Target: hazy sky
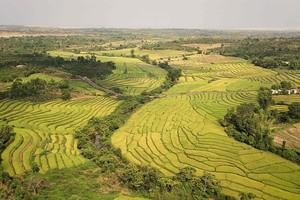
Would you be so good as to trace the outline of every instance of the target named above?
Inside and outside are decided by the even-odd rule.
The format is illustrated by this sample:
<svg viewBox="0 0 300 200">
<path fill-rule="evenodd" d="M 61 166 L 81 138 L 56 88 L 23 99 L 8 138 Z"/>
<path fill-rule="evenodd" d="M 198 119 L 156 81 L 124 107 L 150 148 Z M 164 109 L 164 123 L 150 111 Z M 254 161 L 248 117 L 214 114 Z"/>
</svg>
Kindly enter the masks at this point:
<svg viewBox="0 0 300 200">
<path fill-rule="evenodd" d="M 78 27 L 95 27 L 99 28 L 103 27 L 144 28 L 238 28 L 292 29 L 300 29 L 300 0 L 0 0 L 0 24 L 5 25 L 36 25 L 55 26 Z"/>
</svg>

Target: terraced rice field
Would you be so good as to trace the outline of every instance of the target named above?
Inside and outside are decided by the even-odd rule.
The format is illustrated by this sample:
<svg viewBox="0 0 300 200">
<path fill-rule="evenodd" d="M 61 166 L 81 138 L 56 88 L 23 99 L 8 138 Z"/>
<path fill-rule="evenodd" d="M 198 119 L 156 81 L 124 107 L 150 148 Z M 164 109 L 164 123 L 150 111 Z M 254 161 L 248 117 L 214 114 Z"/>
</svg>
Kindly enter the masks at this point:
<svg viewBox="0 0 300 200">
<path fill-rule="evenodd" d="M 281 130 L 274 134 L 274 142 L 278 147 L 282 146 L 283 141 L 286 141 L 286 147 L 291 148 L 297 151 L 298 152 L 300 152 L 300 128 L 297 127 L 297 124 L 294 125 L 294 126 Z M 300 125 L 299 123 L 298 126 Z"/>
<path fill-rule="evenodd" d="M 105 95 L 105 92 L 98 90 L 88 84 L 87 82 L 75 80 L 69 80 L 70 87 L 72 92 L 75 93 L 77 93 L 80 97 L 83 93 L 83 95 L 95 95 L 93 94 L 100 95 Z"/>
<path fill-rule="evenodd" d="M 300 102 L 300 95 L 274 95 L 273 98 L 274 101 L 277 102 L 282 102 L 286 104 L 290 104 L 294 102 Z"/>
<path fill-rule="evenodd" d="M 145 91 L 149 91 L 153 90 L 158 87 L 164 82 L 167 72 L 160 68 L 143 62 L 138 59 L 134 58 L 118 57 L 112 57 L 102 56 L 101 51 L 100 53 L 96 52 L 97 59 L 103 62 L 113 61 L 116 65 L 117 69 L 113 71 L 113 73 L 104 80 L 99 80 L 96 82 L 100 85 L 110 89 L 116 87 L 121 89 L 124 94 L 131 95 L 138 95 Z M 53 56 L 59 55 L 66 58 L 75 58 L 79 56 L 84 56 L 89 55 L 84 53 L 80 54 L 75 54 L 68 52 L 61 52 L 56 51 L 52 52 L 48 52 Z"/>
<path fill-rule="evenodd" d="M 126 124 L 112 135 L 112 143 L 117 147 L 121 148 L 123 155 L 134 163 L 153 166 L 167 175 L 172 175 L 184 166 L 193 166 L 200 175 L 205 171 L 213 173 L 221 182 L 224 193 L 238 197 L 239 192 L 251 192 L 261 199 L 300 199 L 300 166 L 271 153 L 257 150 L 252 147 L 228 137 L 218 122 L 225 114 L 230 107 L 243 103 L 255 102 L 257 93 L 253 90 L 257 87 L 267 84 L 262 81 L 264 76 L 276 77 L 276 72 L 271 71 L 256 67 L 243 60 L 220 58 L 217 63 L 205 63 L 197 65 L 190 64 L 191 59 L 185 62 L 174 64 L 175 59 L 172 66 L 182 69 L 187 76 L 182 78 L 180 83 L 176 85 L 159 98 L 149 103 L 133 114 Z M 241 82 L 249 82 L 258 84 L 252 88 L 250 83 L 241 86 Z M 217 76 L 219 80 L 208 81 Z M 257 81 L 251 78 L 262 77 Z M 189 86 L 196 81 L 195 87 Z M 230 87 L 235 89 L 229 91 Z M 205 57 L 200 59 L 210 59 Z M 215 72 L 210 72 L 210 68 Z"/>
<path fill-rule="evenodd" d="M 237 196 L 239 191 L 251 192 L 264 199 L 300 199 L 300 168 L 299 166 L 270 153 L 260 151 L 253 148 L 228 137 L 221 126 L 218 124 L 218 120 L 226 113 L 226 109 L 233 105 L 255 99 L 255 95 L 250 93 L 222 94 L 217 94 L 203 93 L 205 94 L 175 96 L 171 96 L 155 100 L 145 106 L 132 116 L 125 126 L 115 133 L 112 138 L 112 141 L 115 146 L 121 148 L 123 154 L 130 160 L 138 164 L 143 164 L 150 165 L 157 168 L 166 174 L 171 175 L 177 172 L 181 168 L 185 166 L 191 166 L 197 169 L 200 174 L 204 171 L 212 172 L 221 182 L 225 193 Z"/>
<path fill-rule="evenodd" d="M 137 95 L 145 91 L 150 91 L 160 86 L 164 82 L 167 72 L 161 68 L 151 65 L 145 63 L 137 59 L 131 58 L 115 57 L 111 57 L 97 56 L 97 60 L 98 59 L 104 62 L 107 61 L 113 61 L 116 65 L 117 69 L 109 76 L 104 80 L 99 82 L 99 84 L 104 86 L 108 88 L 117 87 L 121 89 L 125 94 L 132 95 Z"/>
<path fill-rule="evenodd" d="M 234 91 L 257 90 L 262 86 L 269 87 L 274 84 L 279 83 L 284 80 L 287 80 L 291 82 L 296 86 L 300 84 L 300 73 L 298 73 L 287 71 L 277 72 L 255 66 L 242 59 L 224 57 L 217 55 L 211 55 L 207 56 L 199 55 L 188 56 L 188 60 L 183 60 L 180 58 L 172 59 L 170 63 L 171 66 L 182 69 L 183 73 L 183 77 L 180 78 L 180 83 L 166 92 L 169 94 L 176 93 L 191 92 L 214 91 Z"/>
<path fill-rule="evenodd" d="M 109 98 L 103 97 L 94 97 L 96 98 L 83 99 L 76 101 L 63 101 L 59 100 L 42 103 L 36 103 L 12 100 L 4 100 L 0 101 L 0 113 L 1 121 L 5 120 L 14 127 L 16 134 L 15 141 L 7 147 L 1 156 L 3 160 L 3 167 L 10 175 L 21 174 L 28 170 L 31 170 L 31 162 L 35 161 L 39 166 L 42 173 L 50 169 L 69 167 L 81 164 L 85 161 L 77 148 L 77 142 L 74 138 L 73 133 L 79 128 L 84 126 L 91 117 L 96 116 L 98 117 L 110 114 L 117 106 L 118 102 Z"/>
<path fill-rule="evenodd" d="M 29 81 L 33 79 L 38 78 L 42 79 L 48 82 L 52 81 L 52 80 L 56 82 L 62 81 L 63 79 L 59 77 L 55 76 L 52 76 L 47 74 L 39 73 L 35 73 L 37 74 L 33 74 L 28 77 L 22 78 L 22 80 L 26 82 L 27 81 Z"/>
</svg>

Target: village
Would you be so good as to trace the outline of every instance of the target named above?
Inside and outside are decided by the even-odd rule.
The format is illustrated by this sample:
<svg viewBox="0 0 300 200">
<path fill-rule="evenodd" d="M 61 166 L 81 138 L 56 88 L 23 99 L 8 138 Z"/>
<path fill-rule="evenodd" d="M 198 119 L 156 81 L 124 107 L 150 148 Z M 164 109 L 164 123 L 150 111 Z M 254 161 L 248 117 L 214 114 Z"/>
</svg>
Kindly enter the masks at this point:
<svg viewBox="0 0 300 200">
<path fill-rule="evenodd" d="M 296 94 L 300 95 L 300 88 L 298 87 L 299 88 L 294 88 L 289 90 L 275 89 L 271 89 L 272 95 L 298 95 Z"/>
<path fill-rule="evenodd" d="M 271 91 L 272 95 L 295 95 L 300 94 L 300 86 L 296 87 L 291 82 L 287 81 L 281 81 L 280 84 L 275 84 L 271 86 Z"/>
</svg>

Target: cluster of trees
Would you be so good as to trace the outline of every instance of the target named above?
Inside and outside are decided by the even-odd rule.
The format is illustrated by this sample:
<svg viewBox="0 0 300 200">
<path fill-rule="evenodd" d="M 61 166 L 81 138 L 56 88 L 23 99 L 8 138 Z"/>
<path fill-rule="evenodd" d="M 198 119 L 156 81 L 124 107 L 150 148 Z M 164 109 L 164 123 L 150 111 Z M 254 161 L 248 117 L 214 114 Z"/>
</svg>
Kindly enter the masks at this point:
<svg viewBox="0 0 300 200">
<path fill-rule="evenodd" d="M 300 37 L 296 37 L 292 38 L 259 38 L 253 39 L 249 38 L 238 41 L 235 46 L 227 47 L 222 48 L 222 54 L 224 55 L 240 57 L 249 60 L 251 60 L 253 64 L 266 68 L 275 68 L 280 67 L 293 70 L 300 69 Z M 217 49 L 214 51 L 219 51 L 221 54 L 221 49 Z"/>
<path fill-rule="evenodd" d="M 197 38 L 189 38 L 185 39 L 181 38 L 176 40 L 165 42 L 147 43 L 143 44 L 141 48 L 143 49 L 154 50 L 167 50 L 165 49 L 171 50 L 182 50 L 191 52 L 197 50 L 197 49 L 192 47 L 184 46 L 186 44 L 206 44 L 225 43 L 231 43 L 235 40 L 229 39 L 220 38 L 208 37 L 201 37 Z M 200 55 L 202 52 L 201 50 L 201 52 Z"/>
<path fill-rule="evenodd" d="M 293 162 L 300 164 L 300 154 L 293 150 L 285 148 L 285 143 L 282 144 L 282 147 L 276 147 L 273 142 L 273 139 L 270 133 L 270 128 L 265 124 L 265 120 L 275 120 L 280 123 L 284 115 L 295 120 L 300 120 L 300 102 L 292 103 L 289 107 L 289 111 L 286 113 L 280 114 L 276 111 L 268 111 L 273 102 L 272 97 L 268 88 L 261 88 L 258 94 L 257 99 L 259 106 L 250 103 L 250 104 L 245 103 L 240 105 L 235 109 L 230 109 L 224 117 L 224 119 L 221 123 L 225 128 L 225 130 L 229 136 L 239 141 L 250 145 L 258 149 L 272 152 L 281 156 Z"/>
<path fill-rule="evenodd" d="M 8 82 L 12 82 L 13 81 L 17 78 L 18 78 L 19 74 L 17 73 L 15 73 L 11 70 L 7 68 L 6 69 L 2 69 L 0 75 L 0 82 L 4 82 L 4 83 Z"/>
<path fill-rule="evenodd" d="M 3 154 L 2 153 L 9 144 L 13 142 L 15 137 L 15 133 L 13 132 L 13 128 L 10 126 L 5 124 L 1 124 L 3 125 L 0 125 L 0 155 Z M 1 161 L 2 161 L 0 156 L 0 167 L 1 169 Z"/>
<path fill-rule="evenodd" d="M 10 97 L 14 99 L 28 97 L 36 96 L 40 96 L 44 94 L 47 86 L 47 82 L 45 80 L 39 78 L 33 79 L 27 82 L 22 82 L 21 78 L 14 81 L 10 90 Z"/>
<path fill-rule="evenodd" d="M 81 76 L 85 76 L 92 79 L 103 79 L 113 72 L 111 71 L 117 68 L 113 62 L 105 62 L 97 61 L 95 56 L 93 54 L 92 56 L 88 56 L 86 57 L 80 56 L 76 59 L 66 60 L 64 58 L 60 57 L 59 56 L 54 58 L 49 56 L 45 57 L 43 60 L 44 63 L 39 64 L 41 65 L 52 66 L 75 75 Z"/>
<path fill-rule="evenodd" d="M 71 46 L 78 48 L 79 46 L 82 51 L 95 51 L 104 49 L 100 45 L 105 43 L 103 37 L 99 38 L 95 37 L 75 36 L 36 36 L 34 37 L 20 37 L 0 38 L 0 48 L 0 52 L 5 54 L 26 53 L 43 52 L 51 50 L 60 49 L 70 49 Z"/>
<path fill-rule="evenodd" d="M 58 88 L 60 89 L 61 93 L 61 98 L 64 100 L 70 100 L 71 98 L 71 89 L 69 83 L 69 81 L 68 80 L 64 80 L 59 83 L 58 84 Z"/>
<path fill-rule="evenodd" d="M 121 183 L 122 183 L 132 190 L 147 193 L 151 197 L 155 199 L 206 199 L 210 198 L 217 199 L 235 199 L 221 194 L 221 187 L 219 181 L 217 181 L 214 175 L 205 172 L 202 176 L 197 176 L 195 168 L 188 167 L 181 169 L 175 176 L 171 177 L 167 177 L 162 174 L 154 168 L 148 167 L 137 166 L 133 164 L 129 164 L 122 172 L 120 177 Z"/>
<path fill-rule="evenodd" d="M 22 79 L 16 79 L 13 83 L 11 88 L 7 91 L 0 92 L 0 99 L 8 98 L 13 99 L 24 99 L 34 101 L 42 101 L 49 100 L 55 98 L 61 98 L 64 100 L 69 100 L 71 97 L 71 89 L 67 80 L 64 80 L 60 82 L 55 82 L 52 80 L 49 82 L 39 78 L 34 78 L 36 79 L 30 79 L 32 80 L 26 82 L 22 82 Z"/>
<path fill-rule="evenodd" d="M 51 88 L 46 86 L 48 85 L 46 81 L 39 78 L 37 78 L 31 80 L 27 82 L 22 82 L 22 79 L 16 79 L 13 83 L 11 87 L 8 91 L 0 92 L 0 99 L 9 98 L 14 99 L 18 99 L 25 98 L 37 101 L 44 100 L 45 100 L 46 94 L 46 89 Z"/>
<path fill-rule="evenodd" d="M 76 60 L 74 59 L 68 60 L 61 57 L 53 57 L 43 54 L 35 53 L 33 54 L 23 54 L 1 55 L 4 57 L 0 57 L 0 67 L 7 67 L 14 66 L 22 64 L 26 64 L 26 66 L 31 66 L 33 70 L 27 71 L 27 77 L 30 73 L 34 73 L 48 67 L 54 67 L 59 69 L 70 73 L 74 75 L 85 76 L 95 79 L 103 79 L 107 76 L 113 72 L 111 71 L 117 68 L 113 62 L 105 62 L 97 61 L 95 55 L 85 57 L 79 56 Z"/>
<path fill-rule="evenodd" d="M 252 61 L 253 64 L 259 66 L 270 69 L 275 68 L 277 68 L 280 64 L 279 62 L 274 59 L 270 57 L 266 57 L 261 59 L 259 58 L 254 58 Z"/>
<path fill-rule="evenodd" d="M 103 79 L 113 72 L 111 71 L 117 68 L 116 67 L 114 63 L 110 61 L 109 62 L 105 62 L 97 61 L 95 56 L 93 55 L 91 56 L 87 56 L 86 58 L 82 56 L 80 56 L 75 60 L 66 61 L 61 58 L 62 62 L 61 69 L 68 72 L 73 74 L 74 75 L 85 76 L 92 79 Z"/>
<path fill-rule="evenodd" d="M 271 111 L 271 115 L 276 119 L 277 123 L 296 123 L 300 121 L 300 102 L 294 102 L 288 105 L 288 111 L 286 112 L 278 112 L 277 110 L 273 110 Z"/>
<path fill-rule="evenodd" d="M 261 120 L 259 114 L 259 108 L 252 104 L 245 104 L 238 105 L 236 109 L 230 109 L 224 117 L 223 126 L 225 126 L 225 129 L 229 136 L 233 137 L 237 140 L 248 144 L 262 150 L 269 150 L 273 147 L 272 142 L 272 138 L 268 129 L 263 127 L 260 122 Z"/>
<path fill-rule="evenodd" d="M 279 89 L 287 91 L 288 90 L 292 89 L 292 83 L 288 81 L 281 81 L 280 84 L 275 84 L 271 86 L 271 89 L 279 90 Z"/>
<path fill-rule="evenodd" d="M 20 68 L 12 67 L 5 66 L 5 67 L 0 68 L 0 82 L 4 82 L 5 83 L 9 82 L 13 82 L 15 79 L 23 77 L 27 77 L 31 75 L 36 73 L 40 73 L 42 71 L 36 67 L 26 66 L 24 68 Z"/>
<path fill-rule="evenodd" d="M 37 177 L 30 177 L 29 179 L 27 176 L 25 181 L 23 176 L 11 177 L 10 177 L 8 173 L 3 171 L 4 170 L 0 169 L 0 199 L 34 199 L 33 195 L 35 195 L 41 190 L 45 188 L 49 187 L 49 184 L 45 179 Z"/>
</svg>

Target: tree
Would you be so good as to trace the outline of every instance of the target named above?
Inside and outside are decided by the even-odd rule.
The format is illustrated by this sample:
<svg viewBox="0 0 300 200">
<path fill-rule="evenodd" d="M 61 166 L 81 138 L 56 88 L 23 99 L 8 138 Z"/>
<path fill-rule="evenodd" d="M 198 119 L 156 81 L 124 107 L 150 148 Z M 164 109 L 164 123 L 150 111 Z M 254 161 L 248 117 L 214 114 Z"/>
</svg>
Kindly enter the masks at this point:
<svg viewBox="0 0 300 200">
<path fill-rule="evenodd" d="M 96 62 L 97 56 L 96 58 L 95 54 L 92 54 L 90 58 L 90 61 L 95 62 Z"/>
<path fill-rule="evenodd" d="M 282 81 L 280 84 L 282 89 L 284 89 L 288 90 L 292 89 L 292 85 L 291 82 L 286 81 Z"/>
<path fill-rule="evenodd" d="M 278 64 L 279 63 L 274 60 L 274 59 L 267 57 L 265 57 L 262 61 L 261 66 L 267 68 L 275 68 L 279 66 Z"/>
<path fill-rule="evenodd" d="M 15 134 L 12 127 L 8 125 L 1 125 L 0 128 L 0 155 L 4 149 L 13 141 Z"/>
<path fill-rule="evenodd" d="M 202 54 L 203 52 L 198 46 L 197 50 L 197 54 Z"/>
<path fill-rule="evenodd" d="M 84 60 L 86 59 L 82 56 L 79 56 L 77 59 L 77 61 L 82 62 L 86 61 Z"/>
<path fill-rule="evenodd" d="M 49 187 L 49 183 L 48 182 L 47 183 L 45 179 L 37 177 L 31 177 L 27 182 L 27 190 L 29 191 L 33 191 L 31 192 L 35 195 L 37 194 L 39 190 Z"/>
<path fill-rule="evenodd" d="M 170 178 L 164 177 L 162 177 L 158 179 L 158 184 L 162 192 L 165 191 L 170 192 L 175 188 L 180 186 L 180 182 L 172 179 Z"/>
<path fill-rule="evenodd" d="M 136 56 L 134 54 L 135 52 L 133 48 L 130 52 L 131 53 L 131 57 L 134 58 Z"/>
<path fill-rule="evenodd" d="M 36 162 L 32 162 L 31 167 L 32 167 L 32 171 L 35 173 L 37 173 L 41 170 L 40 169 Z"/>
<path fill-rule="evenodd" d="M 257 196 L 255 194 L 251 193 L 240 193 L 239 196 L 240 196 L 240 200 L 250 200 L 255 198 Z"/>
<path fill-rule="evenodd" d="M 61 98 L 64 100 L 70 100 L 71 98 L 71 94 L 69 89 L 64 89 L 62 90 L 62 94 Z"/>
<path fill-rule="evenodd" d="M 176 174 L 175 179 L 176 180 L 177 180 L 184 183 L 184 182 L 188 182 L 192 180 L 193 180 L 196 175 L 196 170 L 194 168 L 190 167 L 186 167 L 181 169 L 180 170 L 178 174 Z"/>
<path fill-rule="evenodd" d="M 288 109 L 288 112 L 289 116 L 294 119 L 300 119 L 300 102 L 295 102 L 291 104 L 288 106 L 289 111 Z"/>
<path fill-rule="evenodd" d="M 279 84 L 275 84 L 271 86 L 271 89 L 277 90 L 281 89 L 281 85 Z"/>
<path fill-rule="evenodd" d="M 126 169 L 123 173 L 120 178 L 123 183 L 128 186 L 128 188 L 135 190 L 139 190 L 139 189 L 143 183 L 143 179 L 142 175 L 139 170 L 137 166 L 133 164 L 129 164 Z"/>
<path fill-rule="evenodd" d="M 19 79 L 15 80 L 10 90 L 10 94 L 11 98 L 19 98 L 35 96 L 41 95 L 45 91 L 47 83 L 45 80 L 38 78 L 36 78 L 24 83 L 23 84 L 21 79 Z"/>
<path fill-rule="evenodd" d="M 150 60 L 149 55 L 143 55 L 141 58 L 141 60 L 149 64 L 150 62 Z"/>
<path fill-rule="evenodd" d="M 24 95 L 22 80 L 23 79 L 16 79 L 13 83 L 11 88 L 10 91 L 12 98 L 21 97 L 25 96 Z"/>
<path fill-rule="evenodd" d="M 273 104 L 272 95 L 271 91 L 267 88 L 260 88 L 260 89 L 257 96 L 257 100 L 261 108 L 266 111 L 269 107 Z"/>
<path fill-rule="evenodd" d="M 214 197 L 218 195 L 219 194 L 221 190 L 220 183 L 218 180 L 216 180 L 214 175 L 209 173 L 205 172 L 202 176 L 196 179 L 195 187 L 195 191 L 197 191 L 198 188 L 200 194 L 197 194 L 197 196 L 201 195 L 205 197 L 206 198 Z"/>
<path fill-rule="evenodd" d="M 69 81 L 68 80 L 64 80 L 59 83 L 59 88 L 62 89 L 68 89 L 69 87 Z"/>
</svg>

